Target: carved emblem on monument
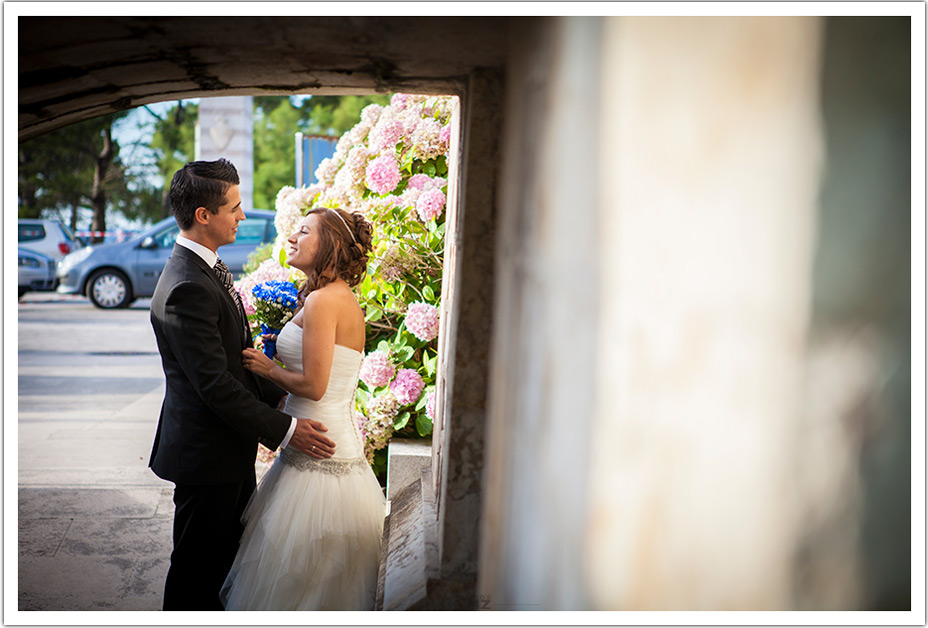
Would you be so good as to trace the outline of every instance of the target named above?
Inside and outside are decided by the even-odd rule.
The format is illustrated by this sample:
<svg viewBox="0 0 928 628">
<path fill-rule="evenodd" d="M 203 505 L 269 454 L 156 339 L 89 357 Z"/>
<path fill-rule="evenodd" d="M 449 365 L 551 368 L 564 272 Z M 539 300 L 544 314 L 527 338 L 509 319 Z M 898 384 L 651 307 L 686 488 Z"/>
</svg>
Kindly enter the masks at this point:
<svg viewBox="0 0 928 628">
<path fill-rule="evenodd" d="M 218 151 L 223 151 L 229 144 L 234 134 L 233 130 L 226 122 L 226 117 L 221 115 L 217 117 L 217 122 L 210 128 L 209 133 Z"/>
</svg>

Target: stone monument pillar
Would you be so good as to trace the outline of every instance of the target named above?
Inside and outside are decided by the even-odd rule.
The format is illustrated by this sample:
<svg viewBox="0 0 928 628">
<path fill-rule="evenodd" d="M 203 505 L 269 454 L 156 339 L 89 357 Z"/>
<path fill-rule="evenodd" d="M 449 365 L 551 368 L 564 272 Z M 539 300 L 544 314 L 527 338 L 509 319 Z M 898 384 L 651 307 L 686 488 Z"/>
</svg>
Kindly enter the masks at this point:
<svg viewBox="0 0 928 628">
<path fill-rule="evenodd" d="M 253 96 L 235 96 L 234 97 L 202 98 L 199 105 L 199 114 L 196 132 L 196 159 L 210 161 L 224 157 L 233 163 L 237 169 L 241 180 L 240 189 L 243 209 L 253 209 L 253 173 L 254 169 L 253 118 Z"/>
</svg>

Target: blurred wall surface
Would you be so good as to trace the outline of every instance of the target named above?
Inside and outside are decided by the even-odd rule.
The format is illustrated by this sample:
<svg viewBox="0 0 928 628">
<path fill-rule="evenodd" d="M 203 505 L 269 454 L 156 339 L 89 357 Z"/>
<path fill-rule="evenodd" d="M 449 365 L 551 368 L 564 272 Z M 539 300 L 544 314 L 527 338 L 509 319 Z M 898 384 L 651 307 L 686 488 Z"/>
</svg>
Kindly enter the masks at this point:
<svg viewBox="0 0 928 628">
<path fill-rule="evenodd" d="M 826 22 L 821 101 L 828 159 L 819 202 L 819 222 L 813 280 L 813 304 L 804 377 L 804 413 L 796 450 L 796 491 L 802 500 L 802 532 L 794 565 L 793 600 L 797 608 L 894 610 L 911 609 L 911 259 L 911 18 L 831 17 Z"/>
<path fill-rule="evenodd" d="M 498 228 L 496 292 L 478 593 L 497 610 L 841 610 L 910 608 L 909 306 L 909 18 L 719 17 L 543 18 L 521 23 L 511 40 Z"/>
</svg>

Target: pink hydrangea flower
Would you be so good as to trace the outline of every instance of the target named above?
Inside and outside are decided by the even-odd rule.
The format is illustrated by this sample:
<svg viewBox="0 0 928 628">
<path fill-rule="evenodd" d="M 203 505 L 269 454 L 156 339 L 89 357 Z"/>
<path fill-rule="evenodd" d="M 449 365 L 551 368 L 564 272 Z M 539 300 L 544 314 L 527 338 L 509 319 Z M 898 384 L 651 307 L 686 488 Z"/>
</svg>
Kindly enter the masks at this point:
<svg viewBox="0 0 928 628">
<path fill-rule="evenodd" d="M 439 135 L 439 139 L 442 143 L 446 144 L 450 143 L 451 129 L 450 124 L 443 126 Z"/>
<path fill-rule="evenodd" d="M 413 189 L 424 190 L 433 179 L 424 173 L 420 173 L 410 177 L 407 183 L 407 189 Z"/>
<path fill-rule="evenodd" d="M 420 340 L 425 341 L 429 341 L 438 336 L 439 330 L 439 308 L 430 304 L 419 302 L 415 302 L 408 306 L 405 323 L 407 329 L 412 333 Z"/>
<path fill-rule="evenodd" d="M 374 351 L 366 356 L 362 364 L 359 375 L 360 379 L 371 388 L 375 388 L 385 386 L 393 377 L 395 373 L 395 368 L 390 361 L 389 356 L 382 351 Z"/>
<path fill-rule="evenodd" d="M 404 109 L 408 100 L 410 99 L 410 95 L 399 93 L 395 93 L 391 98 L 390 106 L 400 111 Z"/>
<path fill-rule="evenodd" d="M 335 176 L 340 165 L 333 158 L 329 157 L 321 161 L 314 174 L 317 181 L 328 185 L 333 183 Z"/>
<path fill-rule="evenodd" d="M 371 161 L 366 168 L 366 182 L 369 189 L 378 194 L 384 194 L 390 192 L 395 189 L 401 178 L 399 166 L 394 157 L 390 155 L 382 155 Z"/>
<path fill-rule="evenodd" d="M 389 149 L 392 151 L 401 138 L 405 130 L 404 124 L 399 120 L 392 118 L 384 118 L 375 126 L 370 135 L 369 140 L 369 146 L 374 152 L 379 152 L 385 149 Z"/>
<path fill-rule="evenodd" d="M 395 379 L 390 384 L 390 390 L 401 406 L 412 404 L 418 401 L 425 385 L 421 376 L 414 369 L 401 369 L 397 374 Z"/>
<path fill-rule="evenodd" d="M 414 208 L 422 191 L 416 188 L 407 187 L 398 199 L 398 206 L 405 208 L 409 207 Z"/>
<path fill-rule="evenodd" d="M 365 124 L 372 125 L 377 123 L 384 109 L 384 107 L 380 105 L 372 103 L 363 108 L 361 112 L 361 119 Z"/>
<path fill-rule="evenodd" d="M 435 390 L 431 390 L 426 397 L 426 404 L 425 408 L 427 417 L 435 421 L 435 396 L 436 398 Z"/>
<path fill-rule="evenodd" d="M 363 425 L 361 425 L 361 432 L 364 437 L 364 451 L 368 462 L 373 462 L 373 452 L 386 446 L 394 432 L 394 419 L 398 413 L 400 405 L 392 393 L 388 390 L 370 400 L 367 409 L 367 416 L 363 418 Z"/>
<path fill-rule="evenodd" d="M 425 223 L 440 216 L 445 206 L 446 198 L 443 192 L 439 189 L 433 189 L 422 192 L 416 203 L 416 209 L 420 219 Z"/>
<path fill-rule="evenodd" d="M 412 131 L 409 139 L 414 155 L 418 158 L 424 160 L 432 159 L 442 154 L 446 147 L 440 142 L 441 126 L 439 122 L 431 118 L 422 118 L 417 121 L 416 128 Z"/>
</svg>

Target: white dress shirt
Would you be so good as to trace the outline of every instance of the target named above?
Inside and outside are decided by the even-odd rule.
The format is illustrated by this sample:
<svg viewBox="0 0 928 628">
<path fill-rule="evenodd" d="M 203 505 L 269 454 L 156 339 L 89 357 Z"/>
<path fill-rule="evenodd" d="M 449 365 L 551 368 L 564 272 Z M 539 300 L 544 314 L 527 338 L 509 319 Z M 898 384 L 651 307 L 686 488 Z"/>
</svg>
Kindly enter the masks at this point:
<svg viewBox="0 0 928 628">
<path fill-rule="evenodd" d="M 216 252 L 201 244 L 183 236 L 178 235 L 176 239 L 176 243 L 194 252 L 209 265 L 210 268 L 214 268 L 219 258 Z M 287 447 L 297 426 L 297 419 L 291 416 L 291 425 L 280 445 L 280 450 Z"/>
</svg>

